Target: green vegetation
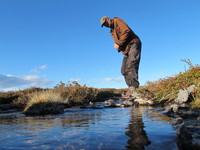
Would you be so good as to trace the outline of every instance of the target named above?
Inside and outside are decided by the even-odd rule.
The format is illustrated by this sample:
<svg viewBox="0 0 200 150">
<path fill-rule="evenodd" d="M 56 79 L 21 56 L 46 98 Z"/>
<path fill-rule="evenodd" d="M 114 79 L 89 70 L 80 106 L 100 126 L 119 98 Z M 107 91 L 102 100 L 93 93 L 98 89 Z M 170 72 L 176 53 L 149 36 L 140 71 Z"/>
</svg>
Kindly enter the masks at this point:
<svg viewBox="0 0 200 150">
<path fill-rule="evenodd" d="M 162 99 L 165 98 L 171 102 L 176 98 L 178 93 L 180 89 L 187 89 L 189 86 L 194 85 L 195 85 L 195 89 L 196 90 L 192 91 L 192 95 L 195 101 L 194 101 L 191 103 L 192 107 L 200 107 L 200 66 L 198 65 L 192 65 L 190 61 L 191 60 L 183 60 L 181 61 L 187 62 L 190 66 L 188 70 L 184 72 L 181 72 L 173 77 L 168 77 L 164 79 L 161 79 L 157 81 L 153 82 L 147 82 L 147 85 L 139 88 L 138 91 L 141 95 L 142 96 L 148 99 L 151 99 L 158 102 Z"/>
</svg>

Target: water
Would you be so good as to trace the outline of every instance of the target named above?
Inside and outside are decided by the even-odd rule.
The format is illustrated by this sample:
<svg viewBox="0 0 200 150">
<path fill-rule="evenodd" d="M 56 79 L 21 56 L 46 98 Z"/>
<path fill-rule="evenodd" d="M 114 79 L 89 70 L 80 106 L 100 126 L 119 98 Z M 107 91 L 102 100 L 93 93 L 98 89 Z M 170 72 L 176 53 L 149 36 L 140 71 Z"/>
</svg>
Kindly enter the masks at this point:
<svg viewBox="0 0 200 150">
<path fill-rule="evenodd" d="M 159 109 L 150 109 L 146 107 L 140 107 L 138 108 L 130 107 L 128 108 L 117 108 L 95 109 L 83 109 L 73 108 L 69 109 L 63 114 L 54 116 L 36 117 L 26 117 L 20 113 L 16 113 L 0 114 L 0 149 L 3 150 L 72 150 L 121 150 L 130 149 L 138 150 L 142 149 L 149 150 L 177 150 L 174 140 L 175 136 L 175 132 L 169 123 L 171 120 L 160 113 Z"/>
</svg>

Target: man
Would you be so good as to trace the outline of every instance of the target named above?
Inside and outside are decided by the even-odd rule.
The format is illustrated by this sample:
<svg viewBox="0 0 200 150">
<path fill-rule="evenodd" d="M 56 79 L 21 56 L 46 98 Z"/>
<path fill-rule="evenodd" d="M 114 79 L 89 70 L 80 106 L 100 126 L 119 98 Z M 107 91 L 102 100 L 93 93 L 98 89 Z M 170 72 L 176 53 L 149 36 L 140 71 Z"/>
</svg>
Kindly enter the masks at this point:
<svg viewBox="0 0 200 150">
<path fill-rule="evenodd" d="M 104 26 L 111 29 L 110 32 L 115 43 L 114 43 L 113 47 L 119 51 L 117 52 L 122 52 L 124 55 L 123 61 L 122 63 L 121 72 L 125 79 L 127 86 L 128 84 L 129 90 L 126 94 L 126 97 L 130 97 L 134 90 L 139 87 L 138 75 L 139 65 L 141 53 L 141 42 L 139 38 L 130 28 L 121 18 L 115 17 L 112 19 L 108 17 L 102 17 L 100 21 L 102 27 Z"/>
</svg>

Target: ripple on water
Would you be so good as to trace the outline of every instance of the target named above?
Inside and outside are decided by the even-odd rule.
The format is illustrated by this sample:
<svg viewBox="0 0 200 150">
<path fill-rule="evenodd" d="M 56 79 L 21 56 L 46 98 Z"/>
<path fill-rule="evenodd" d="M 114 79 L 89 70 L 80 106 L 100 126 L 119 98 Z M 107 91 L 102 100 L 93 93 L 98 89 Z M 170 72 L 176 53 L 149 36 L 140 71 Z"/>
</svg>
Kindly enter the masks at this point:
<svg viewBox="0 0 200 150">
<path fill-rule="evenodd" d="M 76 108 L 70 109 L 66 109 L 64 114 L 54 116 L 34 117 L 27 117 L 20 113 L 6 114 L 0 114 L 0 148 L 5 150 L 14 149 L 26 150 L 28 149 L 41 150 L 80 149 L 85 149 L 89 150 L 98 149 L 117 149 L 115 150 L 127 149 L 134 145 L 134 140 L 130 137 L 141 132 L 146 132 L 146 136 L 152 143 L 144 149 L 152 149 L 175 150 L 176 148 L 174 141 L 175 132 L 174 131 L 169 124 L 169 120 L 162 114 L 158 111 L 148 109 L 144 107 L 138 108 L 131 107 L 129 108 L 118 108 L 96 109 L 80 109 Z M 141 129 L 141 125 L 146 127 L 142 128 Z"/>
</svg>

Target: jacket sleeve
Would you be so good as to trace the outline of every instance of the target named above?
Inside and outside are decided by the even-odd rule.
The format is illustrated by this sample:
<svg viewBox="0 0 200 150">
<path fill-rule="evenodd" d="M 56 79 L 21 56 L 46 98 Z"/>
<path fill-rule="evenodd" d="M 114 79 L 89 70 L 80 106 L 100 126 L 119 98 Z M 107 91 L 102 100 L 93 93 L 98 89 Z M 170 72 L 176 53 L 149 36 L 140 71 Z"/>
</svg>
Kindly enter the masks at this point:
<svg viewBox="0 0 200 150">
<path fill-rule="evenodd" d="M 121 19 L 117 18 L 116 21 L 116 23 L 120 31 L 120 34 L 119 39 L 117 44 L 119 45 L 119 50 L 122 51 L 120 50 L 125 50 L 126 47 L 129 41 L 128 40 L 129 36 L 131 32 L 131 30 L 125 22 Z"/>
</svg>

